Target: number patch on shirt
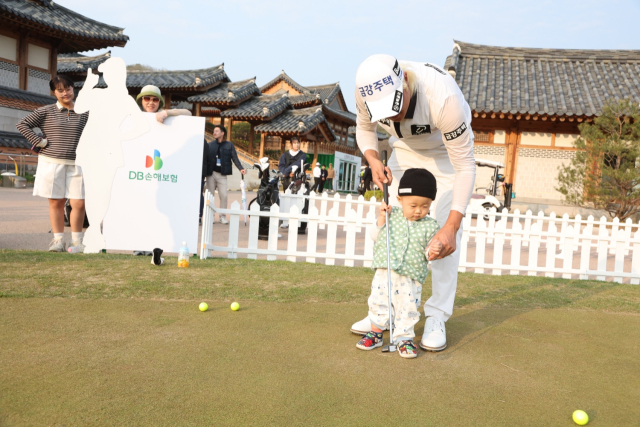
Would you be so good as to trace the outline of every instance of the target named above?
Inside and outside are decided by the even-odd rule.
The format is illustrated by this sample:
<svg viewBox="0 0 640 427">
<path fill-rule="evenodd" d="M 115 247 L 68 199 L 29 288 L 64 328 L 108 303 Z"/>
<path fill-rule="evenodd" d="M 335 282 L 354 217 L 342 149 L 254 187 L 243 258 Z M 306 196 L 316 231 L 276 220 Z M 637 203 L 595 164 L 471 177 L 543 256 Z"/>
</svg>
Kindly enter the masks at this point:
<svg viewBox="0 0 640 427">
<path fill-rule="evenodd" d="M 464 133 L 467 129 L 467 125 L 463 122 L 458 128 L 451 132 L 445 133 L 444 132 L 445 140 L 450 141 L 455 139 Z"/>
<path fill-rule="evenodd" d="M 411 125 L 411 134 L 414 135 L 418 135 L 429 134 L 431 133 L 430 126 L 431 125 Z"/>
</svg>

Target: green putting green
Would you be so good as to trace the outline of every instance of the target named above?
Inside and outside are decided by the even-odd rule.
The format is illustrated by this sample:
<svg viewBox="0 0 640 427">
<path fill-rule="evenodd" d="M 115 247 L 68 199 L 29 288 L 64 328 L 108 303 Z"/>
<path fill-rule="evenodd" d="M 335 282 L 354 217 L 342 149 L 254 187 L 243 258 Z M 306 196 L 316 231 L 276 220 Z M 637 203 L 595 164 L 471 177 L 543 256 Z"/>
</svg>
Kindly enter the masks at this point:
<svg viewBox="0 0 640 427">
<path fill-rule="evenodd" d="M 460 276 L 458 307 L 447 325 L 448 349 L 437 354 L 420 351 L 418 359 L 406 360 L 394 354 L 356 350 L 357 336 L 349 333 L 350 324 L 366 315 L 366 293 L 372 274 L 370 270 L 287 263 L 216 260 L 195 261 L 186 273 L 174 268 L 147 267 L 148 258 L 109 256 L 95 257 L 0 251 L 0 401 L 0 426 L 29 425 L 130 425 L 307 425 L 572 426 L 571 413 L 578 408 L 588 412 L 591 426 L 630 426 L 639 425 L 640 331 L 640 286 L 521 277 L 498 277 L 467 274 Z M 238 300 L 242 308 L 235 313 L 229 309 L 230 300 Z M 210 304 L 207 313 L 197 310 L 201 300 Z M 258 278 L 261 270 L 270 271 L 271 281 Z M 295 285 L 298 275 L 307 277 L 307 283 Z M 231 298 L 234 282 L 241 298 Z M 424 325 L 421 320 L 416 331 L 419 340 Z M 334 282 L 335 278 L 348 277 L 349 283 Z M 226 276 L 211 279 L 213 272 Z"/>
</svg>

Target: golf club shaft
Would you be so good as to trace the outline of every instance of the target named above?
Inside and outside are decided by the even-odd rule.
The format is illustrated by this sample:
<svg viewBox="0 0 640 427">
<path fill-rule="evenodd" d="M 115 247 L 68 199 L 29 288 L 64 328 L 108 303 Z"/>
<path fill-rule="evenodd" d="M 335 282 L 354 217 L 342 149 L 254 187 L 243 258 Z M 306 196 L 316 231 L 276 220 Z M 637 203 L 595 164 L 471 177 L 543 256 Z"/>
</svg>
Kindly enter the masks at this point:
<svg viewBox="0 0 640 427">
<path fill-rule="evenodd" d="M 390 247 L 389 213 L 388 211 L 385 211 L 385 217 L 387 252 L 387 264 L 388 286 L 388 299 L 389 321 L 390 340 L 389 345 L 390 352 L 394 348 L 393 327 L 393 322 L 392 297 L 391 276 Z M 384 182 L 383 185 L 383 196 L 385 204 L 388 206 L 389 202 L 388 191 L 388 183 Z M 386 169 L 387 160 L 387 153 L 385 149 L 382 153 L 382 159 L 383 165 Z M 386 175 L 386 170 L 385 171 L 385 177 Z"/>
</svg>

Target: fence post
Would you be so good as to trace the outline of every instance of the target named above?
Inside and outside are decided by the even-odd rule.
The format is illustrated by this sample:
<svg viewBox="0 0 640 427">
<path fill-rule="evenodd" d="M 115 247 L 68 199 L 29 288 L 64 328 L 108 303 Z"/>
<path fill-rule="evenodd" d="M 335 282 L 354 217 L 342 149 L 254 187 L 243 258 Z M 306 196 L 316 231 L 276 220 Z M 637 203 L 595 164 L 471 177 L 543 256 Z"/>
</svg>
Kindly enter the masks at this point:
<svg viewBox="0 0 640 427">
<path fill-rule="evenodd" d="M 477 227 L 475 240 L 476 244 L 476 250 L 475 267 L 474 272 L 480 274 L 484 273 L 485 256 L 486 228 L 486 223 L 482 215 L 478 214 L 477 217 Z"/>
<path fill-rule="evenodd" d="M 502 275 L 502 268 L 503 250 L 505 238 L 506 221 L 506 217 L 503 217 L 496 225 L 495 239 L 493 259 L 494 268 L 493 269 L 493 275 Z"/>
<path fill-rule="evenodd" d="M 522 226 L 519 221 L 512 222 L 511 245 L 511 261 L 510 265 L 513 267 L 520 267 L 521 246 L 522 240 Z M 510 275 L 519 275 L 520 270 L 510 269 Z M 515 213 L 519 213 L 517 209 Z"/>
<path fill-rule="evenodd" d="M 290 189 L 286 189 L 283 194 L 280 195 L 280 200 L 281 212 L 284 213 L 289 213 L 291 205 L 294 201 L 291 196 L 292 196 L 291 190 Z M 289 222 L 285 218 L 282 224 L 283 228 L 289 227 L 288 226 Z"/>
<path fill-rule="evenodd" d="M 615 236 L 616 240 L 612 242 L 615 244 L 615 252 L 614 273 L 622 273 L 624 270 L 624 255 L 625 249 L 627 245 L 625 240 L 626 236 L 625 230 L 619 229 Z M 622 283 L 623 279 L 622 276 L 614 276 L 613 281 L 617 283 Z M 612 233 L 612 237 L 614 237 L 613 232 Z"/>
<path fill-rule="evenodd" d="M 549 216 L 548 235 L 546 241 L 546 268 L 551 271 L 544 272 L 546 277 L 554 277 L 554 273 L 556 257 L 556 236 L 551 234 L 557 233 L 557 227 L 555 221 L 556 215 L 553 211 Z M 565 228 L 563 221 L 563 229 Z"/>
<path fill-rule="evenodd" d="M 466 272 L 467 259 L 468 255 L 468 246 L 470 238 L 471 230 L 471 226 L 472 214 L 470 209 L 467 209 L 465 216 L 463 219 L 463 233 L 461 238 L 460 259 L 458 270 L 460 272 Z"/>
<path fill-rule="evenodd" d="M 252 203 L 250 210 L 249 224 L 248 249 L 258 250 L 259 227 L 260 215 L 259 217 L 260 207 L 258 203 Z M 247 257 L 247 258 L 252 259 L 257 259 L 257 252 L 253 252 L 249 251 Z"/>
<path fill-rule="evenodd" d="M 568 225 L 565 229 L 567 235 L 565 239 L 563 250 L 564 253 L 563 266 L 564 273 L 563 271 L 562 277 L 566 279 L 571 279 L 572 273 L 567 271 L 573 270 L 573 263 L 574 241 L 574 231 L 573 227 Z"/>
<path fill-rule="evenodd" d="M 529 253 L 528 266 L 529 267 L 528 274 L 530 276 L 536 276 L 537 272 L 536 270 L 538 262 L 538 253 L 541 239 L 540 235 L 541 227 L 540 223 L 536 223 L 531 226 L 530 237 Z"/>
<path fill-rule="evenodd" d="M 367 222 L 365 230 L 365 242 L 364 253 L 365 257 L 373 259 L 373 251 L 374 243 L 370 236 L 371 230 L 375 227 L 377 227 L 376 222 L 377 215 L 376 214 L 375 206 L 373 204 L 367 213 L 366 222 Z M 372 261 L 368 260 L 364 260 L 364 267 L 371 267 Z M 371 199 L 375 201 L 375 197 Z"/>
<path fill-rule="evenodd" d="M 531 229 L 532 218 L 533 218 L 531 209 L 526 211 L 523 229 L 522 242 L 522 246 L 527 247 L 529 246 L 529 233 Z"/>
<path fill-rule="evenodd" d="M 320 213 L 320 217 L 326 217 L 328 200 L 328 195 L 327 193 L 323 193 L 321 199 L 320 210 L 319 215 Z M 325 229 L 325 225 L 324 223 L 320 223 L 319 228 L 323 230 Z M 339 196 L 336 192 L 335 197 L 336 195 L 339 199 Z"/>
<path fill-rule="evenodd" d="M 327 233 L 326 256 L 326 265 L 335 265 L 335 258 L 332 256 L 335 255 L 336 237 L 338 221 L 339 204 L 335 204 L 330 211 L 327 220 Z"/>
<path fill-rule="evenodd" d="M 309 206 L 309 214 L 310 218 L 307 223 L 307 246 L 306 250 L 308 255 L 317 253 L 317 241 L 318 219 L 317 220 L 318 213 L 318 209 L 314 206 Z M 315 256 L 306 256 L 306 262 L 311 263 L 315 263 Z"/>
<path fill-rule="evenodd" d="M 354 267 L 354 261 L 356 237 L 356 226 L 357 218 L 356 210 L 350 209 L 344 213 L 346 213 L 346 227 L 345 254 L 346 256 L 344 265 L 350 267 Z"/>
<path fill-rule="evenodd" d="M 272 261 L 278 259 L 276 254 L 278 247 L 278 231 L 279 217 L 270 217 L 269 220 L 268 243 L 268 250 L 274 252 L 267 255 L 267 260 Z M 277 204 L 273 204 L 270 209 L 270 213 L 279 213 L 279 207 Z"/>
<path fill-rule="evenodd" d="M 204 207 L 204 211 L 202 219 L 201 242 L 201 246 L 200 259 L 208 259 L 209 252 L 206 248 L 211 238 L 210 235 L 208 236 L 206 232 L 208 229 L 208 225 L 211 220 L 210 217 L 211 215 L 209 203 L 209 190 L 207 189 L 205 190 L 204 199 L 205 203 Z"/>
<path fill-rule="evenodd" d="M 582 239 L 581 246 L 580 271 L 581 271 L 579 279 L 583 280 L 587 280 L 589 277 L 588 273 L 591 248 L 591 240 L 593 228 L 593 216 L 589 216 L 587 220 L 586 225 L 581 236 L 577 237 Z"/>
<path fill-rule="evenodd" d="M 616 253 L 616 241 L 612 239 L 616 238 L 617 238 L 618 234 L 619 226 L 619 218 L 615 217 L 612 222 L 611 234 L 612 240 L 610 241 L 609 246 L 609 254 L 611 255 L 615 255 Z"/>
<path fill-rule="evenodd" d="M 597 252 L 598 256 L 597 269 L 598 273 L 606 272 L 607 256 L 609 244 L 608 240 L 603 240 L 602 238 L 608 238 L 607 223 L 606 218 L 602 216 L 599 223 L 598 243 Z M 606 276 L 601 274 L 596 276 L 596 280 L 602 281 L 606 280 Z"/>
<path fill-rule="evenodd" d="M 238 238 L 239 232 L 239 223 L 240 215 L 237 213 L 231 213 L 229 216 L 229 224 L 228 247 L 229 248 L 228 255 L 228 259 L 237 259 Z M 239 211 L 241 205 L 236 201 L 234 201 L 231 206 L 231 210 Z"/>
<path fill-rule="evenodd" d="M 297 243 L 298 233 L 297 233 L 299 221 L 299 211 L 298 206 L 295 205 L 290 208 L 290 216 L 288 237 L 287 248 L 287 260 L 292 262 L 296 262 L 296 257 L 295 252 L 297 252 Z"/>
</svg>

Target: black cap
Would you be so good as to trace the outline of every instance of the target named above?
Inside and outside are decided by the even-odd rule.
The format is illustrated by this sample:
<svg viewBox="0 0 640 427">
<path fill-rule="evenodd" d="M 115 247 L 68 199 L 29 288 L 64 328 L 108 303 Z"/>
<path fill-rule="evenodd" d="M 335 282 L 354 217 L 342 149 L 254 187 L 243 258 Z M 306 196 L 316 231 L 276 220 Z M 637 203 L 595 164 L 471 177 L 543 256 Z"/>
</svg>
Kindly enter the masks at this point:
<svg viewBox="0 0 640 427">
<path fill-rule="evenodd" d="M 413 168 L 405 171 L 399 183 L 398 196 L 417 196 L 426 197 L 432 200 L 435 200 L 437 189 L 436 179 L 432 173 L 425 169 L 417 168 Z"/>
</svg>

